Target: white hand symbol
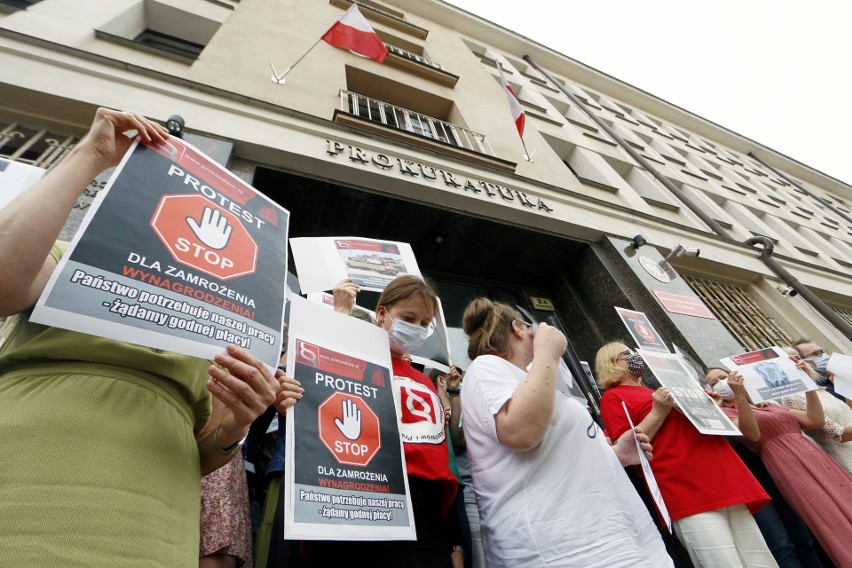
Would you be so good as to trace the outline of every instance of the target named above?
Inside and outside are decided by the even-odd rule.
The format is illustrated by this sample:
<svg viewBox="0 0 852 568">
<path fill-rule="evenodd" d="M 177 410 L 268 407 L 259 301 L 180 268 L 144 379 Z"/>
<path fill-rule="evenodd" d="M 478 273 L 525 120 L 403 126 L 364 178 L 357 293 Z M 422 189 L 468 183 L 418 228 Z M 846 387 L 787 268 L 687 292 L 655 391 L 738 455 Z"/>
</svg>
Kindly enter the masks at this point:
<svg viewBox="0 0 852 568">
<path fill-rule="evenodd" d="M 343 422 L 338 418 L 335 419 L 335 424 L 344 436 L 348 439 L 353 441 L 359 439 L 361 432 L 361 412 L 357 405 L 351 399 L 347 399 L 342 402 L 343 418 Z"/>
<path fill-rule="evenodd" d="M 209 248 L 217 250 L 223 249 L 227 244 L 233 228 L 228 224 L 228 220 L 217 210 L 209 207 L 205 207 L 200 225 L 193 217 L 186 217 L 186 221 L 200 241 Z"/>
</svg>

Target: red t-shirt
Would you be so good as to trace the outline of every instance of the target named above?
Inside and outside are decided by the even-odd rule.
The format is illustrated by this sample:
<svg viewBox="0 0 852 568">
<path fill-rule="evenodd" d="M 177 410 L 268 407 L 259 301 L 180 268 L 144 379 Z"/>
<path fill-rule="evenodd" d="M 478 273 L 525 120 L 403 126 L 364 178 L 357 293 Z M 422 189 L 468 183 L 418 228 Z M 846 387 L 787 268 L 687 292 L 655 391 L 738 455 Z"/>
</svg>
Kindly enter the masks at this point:
<svg viewBox="0 0 852 568">
<path fill-rule="evenodd" d="M 414 368 L 405 360 L 393 358 L 392 362 L 394 377 L 394 394 L 399 410 L 399 426 L 405 454 L 408 475 L 415 477 L 439 482 L 444 514 L 448 511 L 455 499 L 458 487 L 458 480 L 449 468 L 449 452 L 444 425 L 443 409 L 434 386 L 428 377 Z"/>
<path fill-rule="evenodd" d="M 737 504 L 745 504 L 753 513 L 769 503 L 769 497 L 728 443 L 722 436 L 701 434 L 679 411 L 673 408 L 653 440 L 653 458 L 650 463 L 672 520 Z M 601 400 L 600 408 L 608 436 L 614 440 L 630 428 L 622 406 L 625 402 L 634 424 L 638 424 L 651 412 L 654 390 L 643 386 L 620 385 L 606 391 Z"/>
</svg>

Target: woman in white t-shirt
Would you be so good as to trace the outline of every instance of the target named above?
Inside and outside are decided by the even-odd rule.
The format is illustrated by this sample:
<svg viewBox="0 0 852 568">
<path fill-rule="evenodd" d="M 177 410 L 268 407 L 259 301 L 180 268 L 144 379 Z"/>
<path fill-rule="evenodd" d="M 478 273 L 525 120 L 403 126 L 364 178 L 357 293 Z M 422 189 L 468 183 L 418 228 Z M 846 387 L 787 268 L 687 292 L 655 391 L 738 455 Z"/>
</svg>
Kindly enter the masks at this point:
<svg viewBox="0 0 852 568">
<path fill-rule="evenodd" d="M 560 567 L 657 567 L 673 565 L 656 528 L 622 467 L 639 461 L 635 445 L 629 431 L 612 448 L 581 401 L 557 389 L 557 367 L 567 344 L 564 335 L 557 329 L 541 323 L 535 331 L 514 308 L 479 297 L 464 312 L 464 330 L 469 338 L 468 356 L 474 360 L 467 373 L 462 394 L 463 421 L 474 487 L 482 523 L 483 541 L 489 568 Z"/>
</svg>

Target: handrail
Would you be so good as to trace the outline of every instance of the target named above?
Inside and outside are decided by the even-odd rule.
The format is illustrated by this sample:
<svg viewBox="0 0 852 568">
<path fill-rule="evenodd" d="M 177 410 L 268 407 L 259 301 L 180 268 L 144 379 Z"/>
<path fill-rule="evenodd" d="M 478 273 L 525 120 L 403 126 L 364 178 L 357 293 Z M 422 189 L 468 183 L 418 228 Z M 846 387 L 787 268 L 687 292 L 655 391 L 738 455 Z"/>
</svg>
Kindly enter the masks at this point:
<svg viewBox="0 0 852 568">
<path fill-rule="evenodd" d="M 495 157 L 494 151 L 484 135 L 446 121 L 354 92 L 340 90 L 341 110 L 383 125 L 410 133 L 414 135 L 439 141 L 454 146 L 463 148 Z"/>
<path fill-rule="evenodd" d="M 438 70 L 442 70 L 441 65 L 421 56 L 388 43 L 384 44 L 390 53 L 416 62 L 421 64 Z"/>
</svg>

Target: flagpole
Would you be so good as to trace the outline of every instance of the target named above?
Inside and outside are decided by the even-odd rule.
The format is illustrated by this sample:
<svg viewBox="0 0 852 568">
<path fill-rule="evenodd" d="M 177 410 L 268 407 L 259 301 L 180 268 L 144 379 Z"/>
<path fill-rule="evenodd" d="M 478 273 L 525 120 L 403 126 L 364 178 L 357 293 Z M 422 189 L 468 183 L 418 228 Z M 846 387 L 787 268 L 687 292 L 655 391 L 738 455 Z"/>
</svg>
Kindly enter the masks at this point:
<svg viewBox="0 0 852 568">
<path fill-rule="evenodd" d="M 323 36 L 321 36 L 296 62 L 286 69 L 285 69 L 283 73 L 279 75 L 275 69 L 274 65 L 270 62 L 273 72 L 273 76 L 271 79 L 271 81 L 280 85 L 285 85 L 285 76 L 293 69 L 323 40 Z"/>
<path fill-rule="evenodd" d="M 532 157 L 529 153 L 526 147 L 523 137 L 520 137 L 524 151 L 524 156 L 525 161 L 532 162 Z"/>
</svg>

